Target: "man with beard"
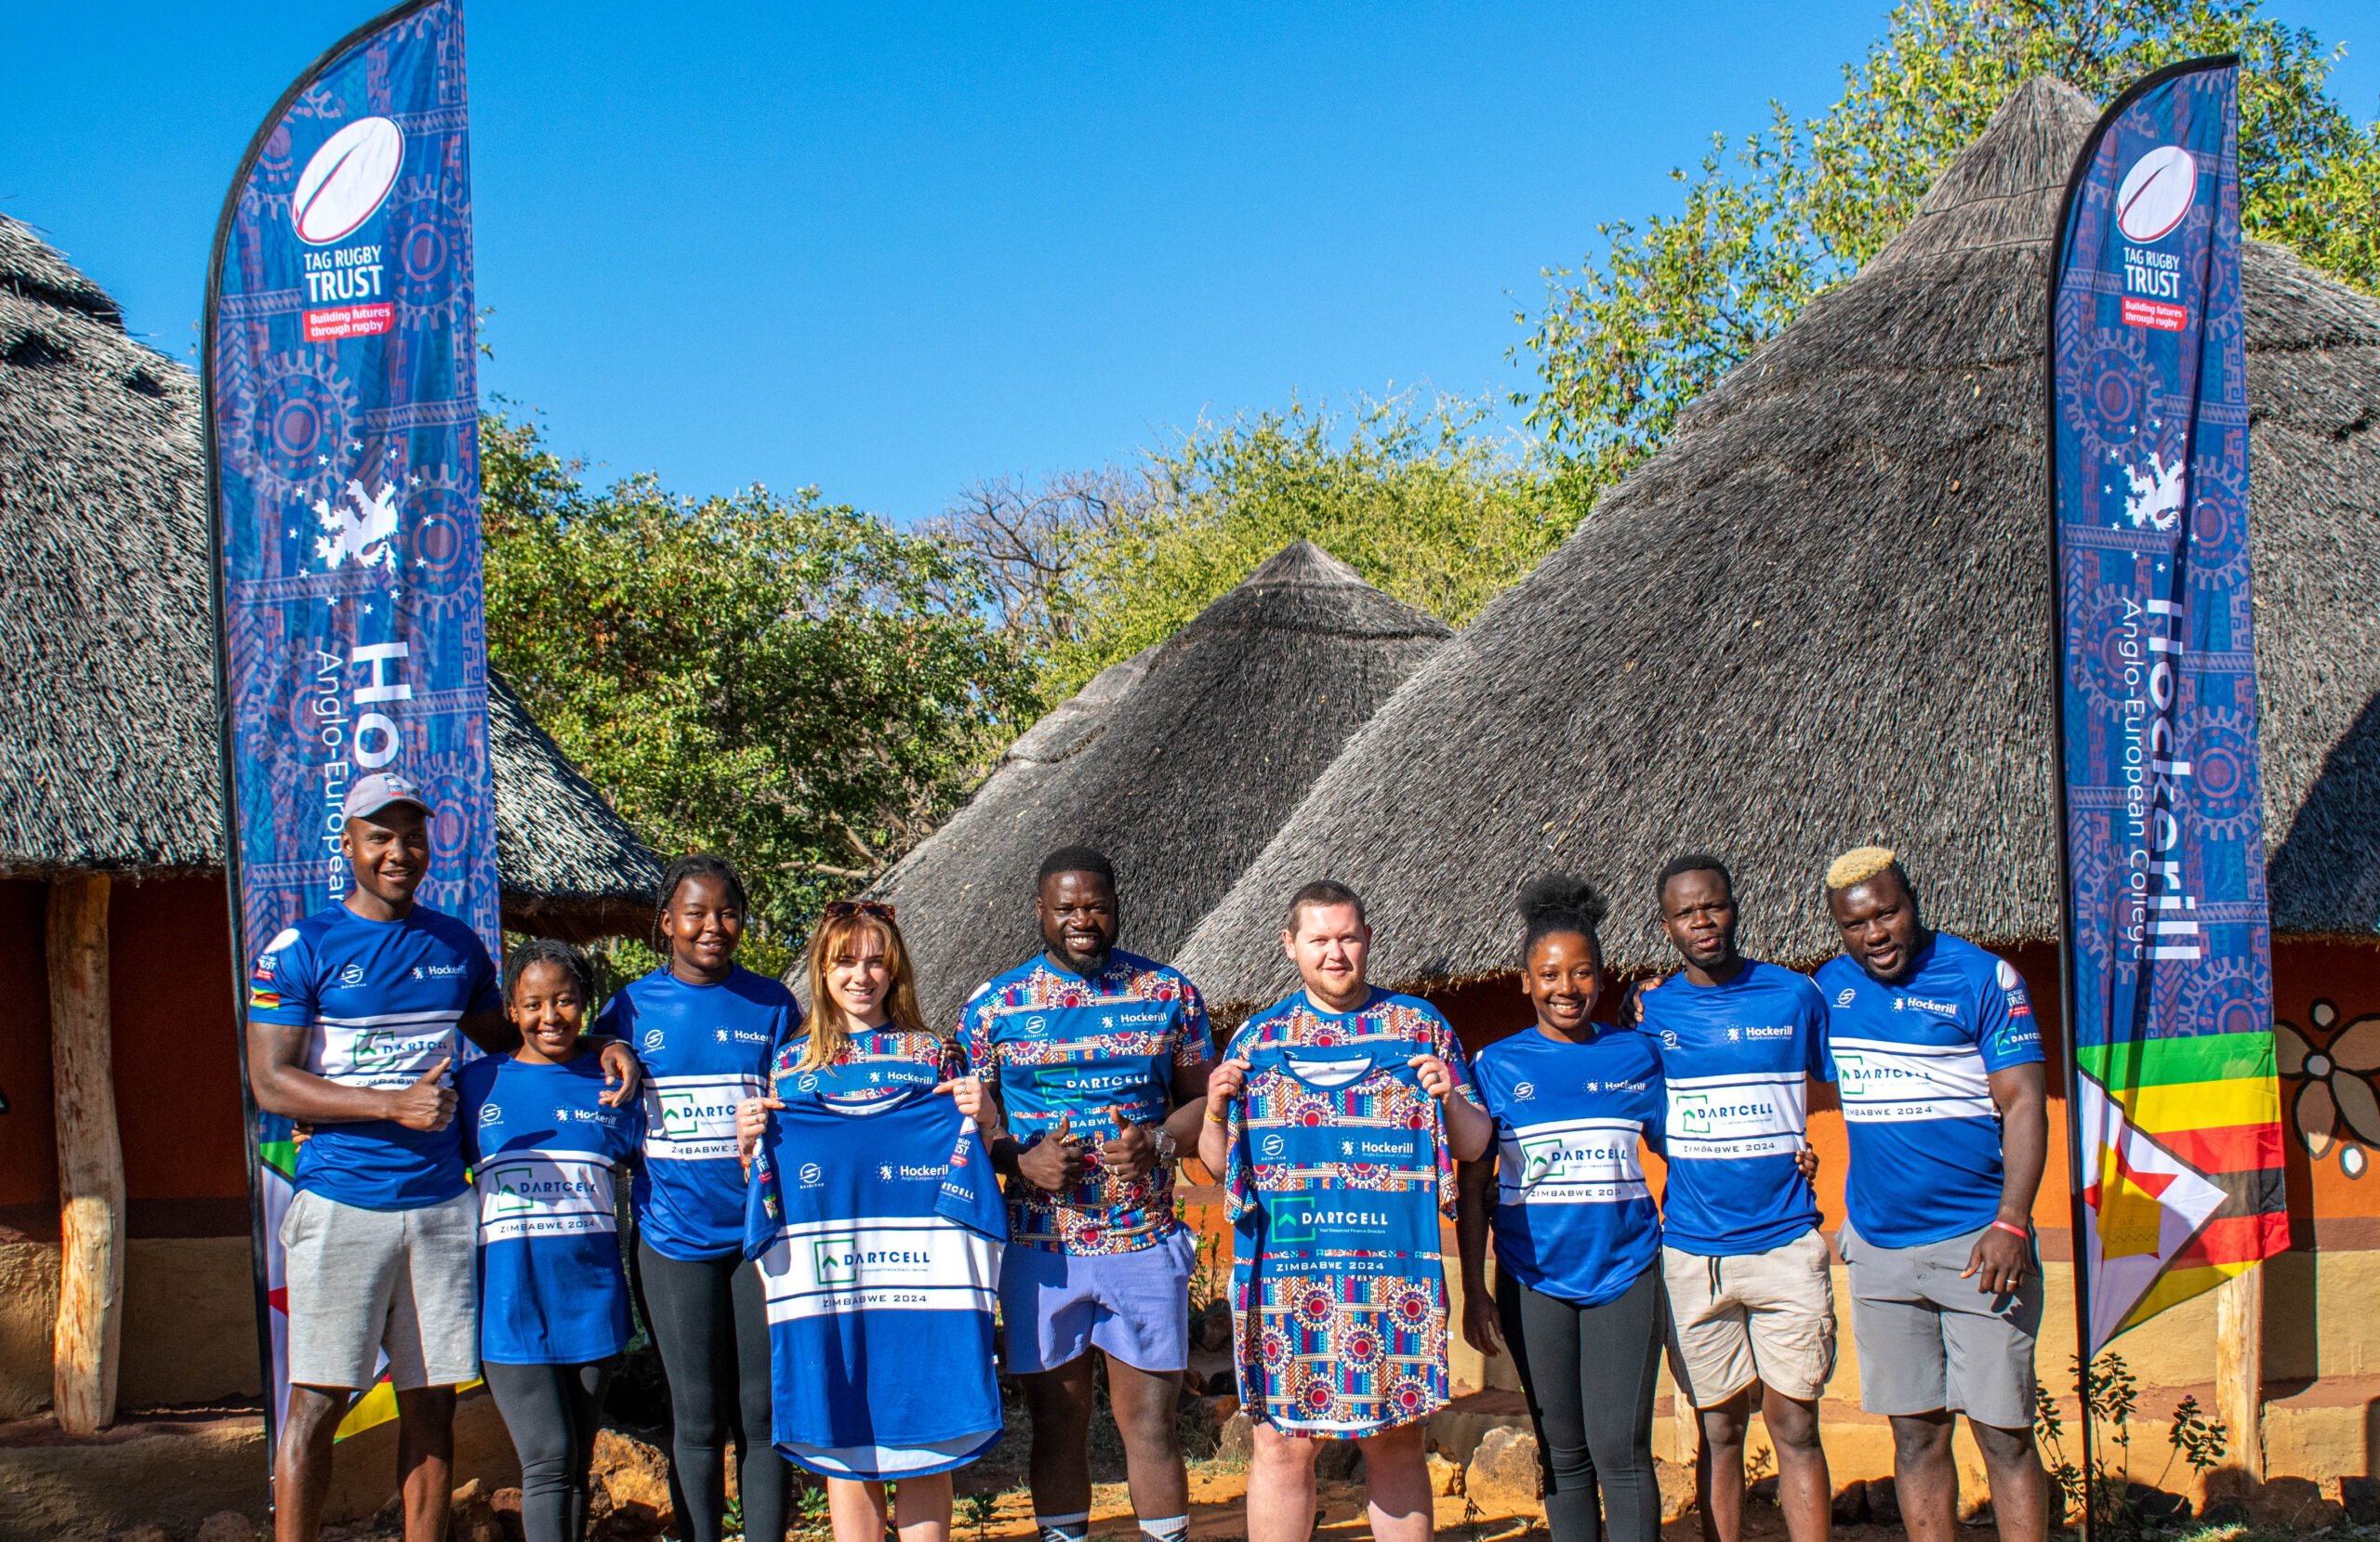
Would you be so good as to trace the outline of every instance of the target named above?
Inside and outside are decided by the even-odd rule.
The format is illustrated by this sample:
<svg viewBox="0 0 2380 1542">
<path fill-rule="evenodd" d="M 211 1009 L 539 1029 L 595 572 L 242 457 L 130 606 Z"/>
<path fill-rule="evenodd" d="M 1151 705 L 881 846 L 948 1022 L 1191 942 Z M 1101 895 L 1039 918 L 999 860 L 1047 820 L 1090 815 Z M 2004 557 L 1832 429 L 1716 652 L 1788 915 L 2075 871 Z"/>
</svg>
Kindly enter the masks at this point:
<svg viewBox="0 0 2380 1542">
<path fill-rule="evenodd" d="M 1639 996 L 1642 1030 L 1656 1041 L 1667 1089 L 1663 1264 L 1671 1315 L 1671 1362 L 1681 1391 L 1698 1411 L 1701 1436 L 1695 1474 L 1707 1542 L 1735 1542 L 1741 1533 L 1743 1445 L 1753 1384 L 1765 1389 L 1760 1409 L 1778 1456 L 1778 1500 L 1792 1542 L 1823 1542 L 1831 1528 L 1831 1484 L 1818 1428 L 1818 1399 L 1832 1370 L 1835 1328 L 1828 1248 L 1805 1161 L 1806 1082 L 1821 1066 L 1825 1002 L 1807 977 L 1737 952 L 1738 908 L 1729 874 L 1718 858 L 1698 853 L 1672 860 L 1656 881 L 1661 923 L 1685 967 Z"/>
<path fill-rule="evenodd" d="M 1864 1409 L 1891 1418 L 1900 1512 L 1912 1542 L 1949 1542 L 1956 1534 L 1957 1470 L 1950 1446 L 1957 1414 L 1964 1411 L 1988 1471 L 1993 1515 L 2002 1542 L 2038 1542 L 2046 1533 L 2043 1473 L 2033 1439 L 2034 1354 L 2043 1288 L 2030 1220 L 2048 1147 L 2045 1077 L 2039 1030 L 2021 978 L 2011 964 L 1960 938 L 1927 929 L 1906 874 L 1892 849 L 1866 846 L 1842 855 L 1824 876 L 1824 896 L 1844 950 L 1815 976 L 1829 1005 L 1828 1074 L 1839 1082 L 1849 1145 L 1848 1219 L 1836 1236 L 1848 1269 Z"/>
<path fill-rule="evenodd" d="M 1195 1240 L 1174 1217 L 1173 1188 L 1176 1153 L 1197 1137 L 1214 1051 L 1197 990 L 1176 969 L 1117 949 L 1121 911 L 1111 863 L 1098 851 L 1074 845 L 1051 853 L 1038 872 L 1035 913 L 1042 951 L 1035 958 L 980 987 L 964 1008 L 959 1030 L 972 1069 L 999 1094 L 1010 1132 L 993 1147 L 994 1165 L 1008 1181 L 1010 1239 L 999 1283 L 1008 1362 L 1024 1385 L 1033 1433 L 1029 1481 L 1041 1542 L 1083 1542 L 1091 1496 L 1087 1444 L 1095 1391 L 1089 1349 L 1104 1352 L 1111 1405 L 1125 1447 L 1130 1495 L 1142 1534 L 1155 1542 L 1181 1542 L 1187 1530 L 1187 1482 L 1174 1404 L 1188 1354 L 1187 1284 L 1195 1263 Z"/>
</svg>

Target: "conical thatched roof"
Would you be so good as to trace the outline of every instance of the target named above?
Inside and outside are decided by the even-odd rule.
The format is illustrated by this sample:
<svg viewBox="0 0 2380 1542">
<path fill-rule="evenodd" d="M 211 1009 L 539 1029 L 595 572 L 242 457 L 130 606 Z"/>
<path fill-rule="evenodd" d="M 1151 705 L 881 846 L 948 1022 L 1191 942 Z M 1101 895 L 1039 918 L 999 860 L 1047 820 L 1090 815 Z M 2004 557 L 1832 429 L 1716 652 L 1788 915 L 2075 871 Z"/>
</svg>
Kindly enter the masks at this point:
<svg viewBox="0 0 2380 1542">
<path fill-rule="evenodd" d="M 1050 850 L 1076 842 L 1101 848 L 1116 864 L 1124 903 L 1122 946 L 1167 958 L 1269 838 L 1347 739 L 1449 634 L 1444 625 L 1369 586 L 1347 564 L 1303 540 L 1275 556 L 1165 642 L 1104 673 L 1025 735 L 966 807 L 889 873 L 875 892 L 895 903 L 918 962 L 922 1002 L 933 1021 L 951 1021 L 973 986 L 1029 957 L 1037 945 L 1030 915 L 1035 871 Z"/>
<path fill-rule="evenodd" d="M 1531 874 L 1559 864 L 1598 879 L 1616 900 L 1606 945 L 1620 969 L 1664 966 L 1649 880 L 1672 853 L 1709 848 L 1730 860 L 1745 903 L 1748 948 L 1809 964 L 1836 951 L 1816 893 L 1827 860 L 1845 846 L 1880 838 L 1903 850 L 1937 923 L 1990 943 L 2054 937 L 2056 924 L 2043 395 L 2047 247 L 2063 185 L 2096 110 L 2070 86 L 2039 78 L 2022 86 L 1929 194 L 1910 230 L 1694 405 L 1667 448 L 1607 494 L 1577 534 L 1421 669 L 1355 739 L 1184 949 L 1180 960 L 1221 1004 L 1263 1002 L 1294 984 L 1275 942 L 1278 905 L 1298 882 L 1327 872 L 1368 895 L 1376 927 L 1375 980 L 1414 988 L 1514 970 L 1513 895 Z M 2371 936 L 2380 899 L 2380 305 L 2319 276 L 2285 250 L 2251 243 L 2245 259 L 2260 692 L 2274 921 L 2281 933 Z"/>
<path fill-rule="evenodd" d="M 116 304 L 22 223 L 0 215 L 0 876 L 34 876 L 77 868 L 144 876 L 218 870 L 222 861 L 199 384 L 185 367 L 126 336 Z M 490 707 L 500 833 L 498 856 L 508 920 L 534 918 L 538 929 L 591 936 L 615 917 L 641 930 L 659 869 L 653 856 L 529 718 L 509 688 L 492 680 Z"/>
</svg>

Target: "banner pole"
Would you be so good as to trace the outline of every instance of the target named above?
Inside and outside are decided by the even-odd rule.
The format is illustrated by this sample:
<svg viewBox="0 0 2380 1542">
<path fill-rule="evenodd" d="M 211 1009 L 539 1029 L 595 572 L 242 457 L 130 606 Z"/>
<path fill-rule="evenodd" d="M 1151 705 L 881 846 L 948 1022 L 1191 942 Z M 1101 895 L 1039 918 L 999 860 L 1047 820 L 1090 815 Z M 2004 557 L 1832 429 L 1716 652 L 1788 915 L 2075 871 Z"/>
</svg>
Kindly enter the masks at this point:
<svg viewBox="0 0 2380 1542">
<path fill-rule="evenodd" d="M 225 546 L 216 377 L 219 294 L 227 248 L 243 192 L 273 132 L 308 87 L 332 64 L 378 31 L 435 0 L 402 0 L 351 31 L 323 52 L 288 86 L 253 135 L 229 184 L 210 248 L 202 313 L 200 376 L 213 675 L 221 821 L 236 1054 L 239 1069 L 251 1233 L 252 1298 L 257 1327 L 268 1480 L 268 1515 L 277 1510 L 278 1400 L 278 1357 L 274 1350 L 258 1111 L 248 1069 L 247 970 L 239 813 L 228 650 Z"/>
</svg>

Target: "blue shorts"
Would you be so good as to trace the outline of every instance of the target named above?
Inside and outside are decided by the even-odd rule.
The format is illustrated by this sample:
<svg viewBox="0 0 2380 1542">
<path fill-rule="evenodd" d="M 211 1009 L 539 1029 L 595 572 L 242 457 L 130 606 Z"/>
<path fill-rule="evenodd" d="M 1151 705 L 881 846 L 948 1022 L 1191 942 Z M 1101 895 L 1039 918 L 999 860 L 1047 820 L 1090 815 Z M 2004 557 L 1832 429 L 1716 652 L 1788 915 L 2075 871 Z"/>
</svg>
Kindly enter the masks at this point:
<svg viewBox="0 0 2380 1542">
<path fill-rule="evenodd" d="M 1092 1345 L 1136 1369 L 1162 1374 L 1185 1369 L 1188 1356 L 1188 1283 L 1196 1263 L 1196 1238 L 1187 1228 L 1177 1227 L 1171 1238 L 1126 1254 L 1073 1255 L 1013 1244 L 1002 1253 L 999 1296 L 1011 1373 L 1036 1374 L 1069 1364 Z"/>
</svg>

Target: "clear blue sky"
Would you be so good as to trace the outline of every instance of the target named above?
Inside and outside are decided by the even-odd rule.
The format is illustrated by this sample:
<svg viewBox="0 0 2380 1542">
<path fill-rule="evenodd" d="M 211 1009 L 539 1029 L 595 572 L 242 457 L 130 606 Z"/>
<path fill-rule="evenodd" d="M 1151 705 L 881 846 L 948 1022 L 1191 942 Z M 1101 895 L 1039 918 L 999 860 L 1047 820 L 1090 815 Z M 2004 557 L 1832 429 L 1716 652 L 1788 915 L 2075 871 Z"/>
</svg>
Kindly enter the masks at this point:
<svg viewBox="0 0 2380 1542">
<path fill-rule="evenodd" d="M 1596 223 L 1673 206 L 1667 169 L 1697 157 L 1709 132 L 1758 126 L 1772 97 L 1805 116 L 1834 99 L 1840 71 L 1880 30 L 1884 3 L 1315 4 L 875 6 L 475 0 L 469 12 L 480 300 L 496 310 L 482 388 L 542 408 L 556 448 L 694 492 L 805 485 L 907 521 L 932 514 L 975 478 L 1120 460 L 1198 416 L 1424 382 L 1462 393 L 1512 387 L 1513 305 L 1535 306 L 1540 269 L 1587 250 Z M 0 8 L 0 208 L 38 227 L 125 303 L 134 331 L 191 359 L 209 240 L 227 180 L 253 129 L 292 75 L 377 6 L 342 0 L 132 5 L 15 0 Z M 2380 10 L 2368 0 L 2270 0 L 2267 13 L 2356 46 L 2334 88 L 2360 120 L 2380 112 Z"/>
</svg>

